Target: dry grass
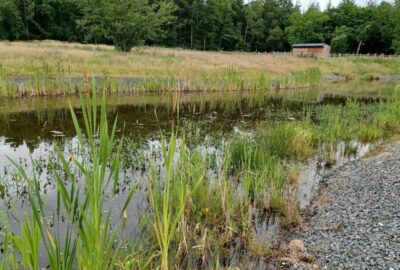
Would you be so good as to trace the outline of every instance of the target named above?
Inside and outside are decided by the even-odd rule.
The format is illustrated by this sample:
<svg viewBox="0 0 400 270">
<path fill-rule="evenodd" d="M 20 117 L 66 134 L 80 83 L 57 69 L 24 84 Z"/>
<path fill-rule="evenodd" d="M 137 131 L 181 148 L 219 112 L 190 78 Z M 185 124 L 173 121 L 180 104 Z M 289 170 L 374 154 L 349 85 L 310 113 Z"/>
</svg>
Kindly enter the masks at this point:
<svg viewBox="0 0 400 270">
<path fill-rule="evenodd" d="M 283 215 L 281 220 L 281 224 L 284 228 L 288 228 L 295 227 L 299 226 L 302 221 L 301 217 L 297 200 L 294 194 L 289 194 L 292 196 L 288 196 L 285 200 L 284 206 L 282 211 Z"/>
<path fill-rule="evenodd" d="M 294 70 L 303 70 L 310 66 L 305 60 L 285 57 L 274 57 L 270 55 L 260 54 L 214 52 L 206 52 L 176 49 L 144 47 L 135 49 L 129 53 L 116 52 L 111 46 L 101 46 L 72 44 L 50 41 L 28 43 L 24 42 L 0 42 L 0 60 L 6 75 L 33 75 L 36 70 L 42 68 L 44 61 L 48 64 L 50 68 L 58 68 L 59 65 L 71 75 L 81 75 L 85 71 L 91 74 L 101 75 L 105 73 L 109 75 L 122 76 L 177 75 L 184 77 L 200 75 L 205 72 L 221 72 L 232 66 L 243 72 L 266 72 L 272 75 L 277 74 L 281 75 Z"/>
<path fill-rule="evenodd" d="M 352 78 L 356 78 L 370 74 L 396 74 L 396 68 L 400 63 L 399 59 L 382 59 L 366 61 L 348 58 L 338 59 L 303 59 L 287 56 L 275 56 L 268 54 L 233 52 L 207 52 L 178 49 L 147 47 L 135 48 L 129 53 L 116 52 L 113 47 L 104 45 L 88 45 L 50 41 L 41 42 L 0 42 L 0 61 L 3 74 L 15 76 L 34 75 L 42 71 L 45 64 L 52 71 L 68 76 L 80 76 L 84 73 L 98 75 L 123 76 L 157 76 L 200 77 L 205 73 L 213 73 L 218 74 L 233 67 L 243 74 L 250 74 L 256 72 L 262 72 L 267 74 L 271 77 L 284 75 L 291 71 L 296 71 L 317 67 L 324 73 L 336 73 Z"/>
<path fill-rule="evenodd" d="M 298 184 L 299 180 L 300 172 L 299 168 L 295 167 L 297 168 L 293 168 L 289 171 L 288 178 L 288 183 L 292 186 L 296 186 Z"/>
</svg>

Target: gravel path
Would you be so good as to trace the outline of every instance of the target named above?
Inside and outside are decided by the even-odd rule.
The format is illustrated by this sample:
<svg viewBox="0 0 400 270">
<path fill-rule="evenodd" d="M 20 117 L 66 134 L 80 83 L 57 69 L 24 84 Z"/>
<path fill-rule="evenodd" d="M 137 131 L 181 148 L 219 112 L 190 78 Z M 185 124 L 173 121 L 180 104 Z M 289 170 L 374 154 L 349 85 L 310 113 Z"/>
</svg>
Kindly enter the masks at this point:
<svg viewBox="0 0 400 270">
<path fill-rule="evenodd" d="M 297 238 L 303 241 L 309 254 L 315 258 L 315 263 L 323 269 L 389 269 L 396 270 L 400 269 L 400 141 L 386 147 L 382 153 L 376 156 L 351 162 L 346 165 L 334 170 L 324 177 L 320 194 L 316 199 L 305 215 L 304 225 L 291 235 L 291 239 Z M 296 264 L 293 269 L 304 269 L 310 267 L 305 264 Z"/>
</svg>

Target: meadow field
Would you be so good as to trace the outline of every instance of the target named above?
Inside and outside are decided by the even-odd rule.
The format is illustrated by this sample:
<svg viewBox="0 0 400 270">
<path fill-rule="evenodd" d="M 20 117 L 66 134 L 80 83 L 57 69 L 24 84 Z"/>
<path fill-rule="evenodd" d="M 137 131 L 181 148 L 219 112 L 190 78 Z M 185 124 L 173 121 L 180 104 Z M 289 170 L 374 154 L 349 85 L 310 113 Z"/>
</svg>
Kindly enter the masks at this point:
<svg viewBox="0 0 400 270">
<path fill-rule="evenodd" d="M 85 91 L 89 90 L 90 78 L 96 77 L 109 92 L 170 91 L 210 91 L 233 90 L 261 90 L 307 88 L 318 85 L 326 74 L 338 75 L 347 80 L 371 80 L 382 75 L 395 75 L 399 73 L 400 58 L 381 58 L 377 57 L 361 58 L 354 57 L 325 59 L 310 59 L 261 53 L 227 52 L 210 52 L 152 47 L 138 47 L 128 53 L 118 52 L 112 46 L 98 45 L 87 45 L 49 41 L 35 42 L 0 42 L 0 97 L 64 95 L 77 93 L 77 87 Z"/>
</svg>

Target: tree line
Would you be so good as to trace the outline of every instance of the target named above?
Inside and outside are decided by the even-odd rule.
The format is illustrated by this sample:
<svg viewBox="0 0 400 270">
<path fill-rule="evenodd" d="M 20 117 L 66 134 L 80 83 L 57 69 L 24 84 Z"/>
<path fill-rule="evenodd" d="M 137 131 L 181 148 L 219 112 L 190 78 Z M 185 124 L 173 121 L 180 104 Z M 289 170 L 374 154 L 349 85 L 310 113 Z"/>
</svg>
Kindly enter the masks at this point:
<svg viewBox="0 0 400 270">
<path fill-rule="evenodd" d="M 299 4 L 294 4 L 289 0 L 255 0 L 251 1 L 237 0 L 0 0 L 0 40 L 33 40 L 52 39 L 64 41 L 99 44 L 113 44 L 119 50 L 128 51 L 134 46 L 146 44 L 173 47 L 182 47 L 203 50 L 276 51 L 288 51 L 293 43 L 320 42 L 331 44 L 333 53 L 400 53 L 400 1 L 391 2 L 371 3 L 364 7 L 359 6 L 350 0 L 344 0 L 336 7 L 329 5 L 323 11 L 317 4 L 313 4 L 303 11 Z"/>
</svg>

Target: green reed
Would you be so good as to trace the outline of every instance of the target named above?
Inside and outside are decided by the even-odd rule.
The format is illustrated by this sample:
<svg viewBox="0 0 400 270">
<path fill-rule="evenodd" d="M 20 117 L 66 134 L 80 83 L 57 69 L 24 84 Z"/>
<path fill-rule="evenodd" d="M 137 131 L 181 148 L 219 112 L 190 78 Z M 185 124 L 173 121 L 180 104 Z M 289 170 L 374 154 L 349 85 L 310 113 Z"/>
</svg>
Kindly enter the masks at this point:
<svg viewBox="0 0 400 270">
<path fill-rule="evenodd" d="M 93 88 L 93 93 L 90 103 L 82 97 L 81 103 L 84 125 L 82 129 L 71 105 L 70 110 L 77 135 L 79 152 L 77 157 L 72 154 L 66 156 L 60 148 L 56 147 L 61 163 L 63 175 L 59 171 L 55 172 L 57 180 L 57 200 L 56 221 L 58 225 L 65 212 L 68 222 L 66 233 L 62 238 L 57 226 L 50 228 L 46 223 L 46 201 L 44 196 L 41 192 L 40 182 L 35 175 L 29 177 L 21 166 L 13 162 L 19 173 L 25 180 L 28 185 L 28 195 L 33 216 L 31 221 L 23 223 L 23 229 L 19 240 L 13 241 L 13 245 L 18 249 L 22 259 L 22 264 L 32 269 L 36 269 L 37 261 L 36 251 L 39 245 L 38 241 L 39 237 L 46 250 L 50 269 L 72 269 L 77 267 L 81 269 L 112 269 L 119 249 L 115 236 L 116 232 L 115 226 L 111 228 L 110 221 L 111 209 L 105 208 L 105 196 L 118 185 L 120 160 L 119 159 L 122 143 L 115 144 L 116 120 L 110 128 L 107 121 L 105 95 L 103 94 L 99 113 L 95 89 Z M 121 217 L 126 217 L 126 209 L 135 190 L 133 187 L 122 210 Z M 83 188 L 79 183 L 74 168 L 82 175 L 84 182 Z M 21 245 L 22 241 L 30 245 Z M 67 161 L 72 159 L 72 165 Z M 29 260 L 26 258 L 29 253 Z"/>
<path fill-rule="evenodd" d="M 283 89 L 312 88 L 320 84 L 322 80 L 321 72 L 315 68 L 310 68 L 303 71 L 292 72 L 287 75 L 271 79 L 267 74 L 260 72 L 243 72 L 233 67 L 229 67 L 217 72 L 204 72 L 194 77 L 189 78 L 181 77 L 171 74 L 168 76 L 159 76 L 152 74 L 142 77 L 114 77 L 110 76 L 106 73 L 100 78 L 98 83 L 100 87 L 96 90 L 100 93 L 104 89 L 109 93 L 153 92 L 210 91 L 225 91 L 258 90 L 269 91 Z M 12 78 L 8 78 L 4 76 L 0 76 L 0 97 L 42 96 L 73 95 L 77 93 L 77 89 L 81 89 L 81 92 L 89 92 L 87 85 L 88 78 L 86 70 L 82 71 L 82 78 L 71 78 L 68 71 L 59 63 L 54 67 L 43 61 L 42 66 L 23 82 L 17 85 Z"/>
<path fill-rule="evenodd" d="M 15 235 L 12 241 L 13 245 L 16 249 L 21 255 L 21 266 L 28 269 L 37 270 L 39 269 L 38 261 L 39 261 L 40 232 L 38 225 L 32 218 L 25 218 L 21 225 L 21 236 Z"/>
<path fill-rule="evenodd" d="M 261 145 L 263 151 L 265 152 L 283 159 L 287 158 L 297 160 L 303 160 L 311 156 L 314 152 L 312 148 L 314 132 L 312 128 L 305 122 L 301 123 L 283 123 L 267 129 L 259 129 L 257 132 L 257 139 Z"/>
<path fill-rule="evenodd" d="M 165 179 L 163 184 L 159 179 L 161 178 L 157 174 L 155 168 L 152 168 L 152 180 L 149 184 L 149 195 L 153 211 L 152 214 L 154 230 L 159 248 L 161 259 L 160 267 L 164 270 L 169 269 L 170 265 L 169 259 L 170 257 L 170 246 L 175 236 L 178 223 L 182 217 L 186 201 L 186 187 L 184 182 L 180 179 L 175 177 L 173 168 L 176 145 L 176 140 L 174 135 L 172 135 L 168 147 L 168 152 L 163 138 L 162 141 L 162 153 L 165 164 Z"/>
</svg>

